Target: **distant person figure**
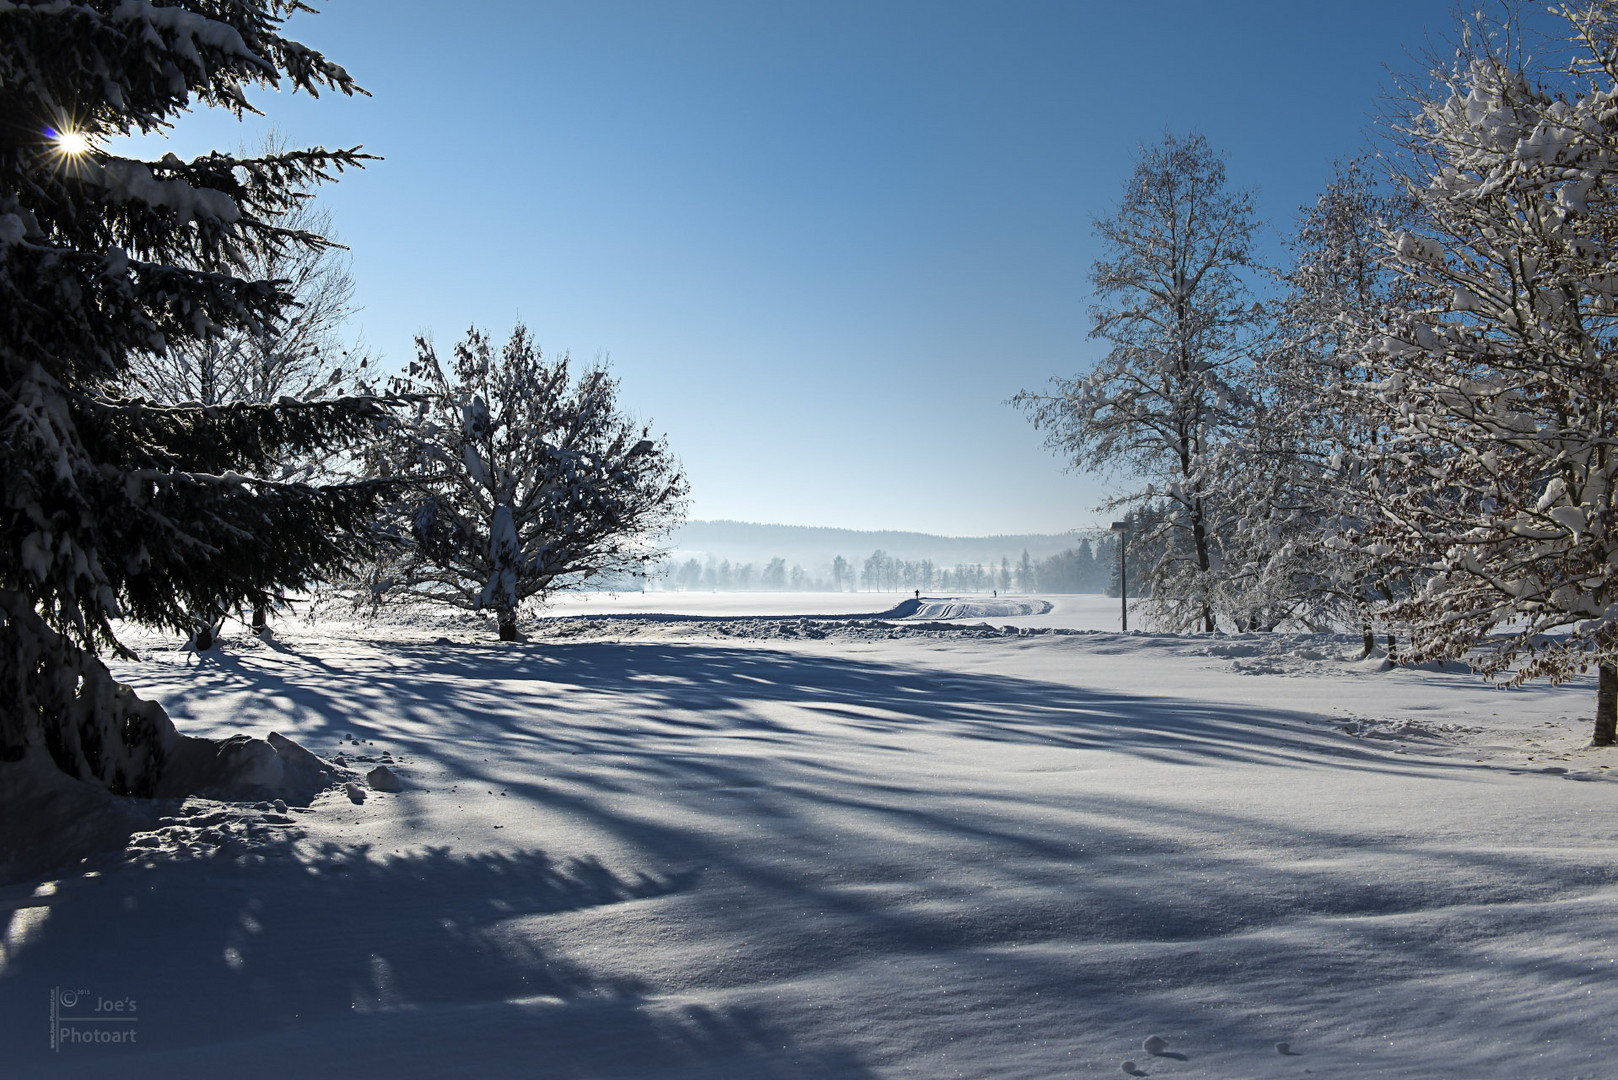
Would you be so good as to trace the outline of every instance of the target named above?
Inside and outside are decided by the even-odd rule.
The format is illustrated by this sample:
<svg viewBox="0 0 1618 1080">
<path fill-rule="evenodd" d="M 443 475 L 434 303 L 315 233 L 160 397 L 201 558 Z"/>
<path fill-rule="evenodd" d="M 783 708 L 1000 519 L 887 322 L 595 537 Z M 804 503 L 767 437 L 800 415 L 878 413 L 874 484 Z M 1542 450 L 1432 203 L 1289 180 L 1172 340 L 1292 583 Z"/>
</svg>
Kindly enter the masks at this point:
<svg viewBox="0 0 1618 1080">
<path fill-rule="evenodd" d="M 993 597 L 997 599 L 998 595 L 998 593 L 997 589 L 993 591 Z"/>
<path fill-rule="evenodd" d="M 915 590 L 915 597 L 919 602 L 919 588 Z"/>
</svg>

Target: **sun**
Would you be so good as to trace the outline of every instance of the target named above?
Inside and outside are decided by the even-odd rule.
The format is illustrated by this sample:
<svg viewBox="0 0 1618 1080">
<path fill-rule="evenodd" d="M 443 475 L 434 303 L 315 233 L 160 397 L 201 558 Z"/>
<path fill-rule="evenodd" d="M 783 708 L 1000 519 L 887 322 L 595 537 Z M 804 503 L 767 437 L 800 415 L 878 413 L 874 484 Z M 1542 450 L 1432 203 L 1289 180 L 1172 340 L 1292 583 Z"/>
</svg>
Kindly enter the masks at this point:
<svg viewBox="0 0 1618 1080">
<path fill-rule="evenodd" d="M 53 138 L 59 153 L 73 158 L 87 153 L 91 147 L 90 141 L 84 132 L 72 129 L 54 133 Z"/>
</svg>

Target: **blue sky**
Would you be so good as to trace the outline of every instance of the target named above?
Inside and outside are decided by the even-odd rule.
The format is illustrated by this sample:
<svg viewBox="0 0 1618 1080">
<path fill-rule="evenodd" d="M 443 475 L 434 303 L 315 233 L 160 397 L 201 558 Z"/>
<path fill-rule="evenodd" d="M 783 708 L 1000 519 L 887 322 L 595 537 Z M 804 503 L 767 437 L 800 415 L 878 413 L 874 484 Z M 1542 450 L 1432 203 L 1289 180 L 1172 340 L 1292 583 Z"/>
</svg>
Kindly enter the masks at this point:
<svg viewBox="0 0 1618 1080">
<path fill-rule="evenodd" d="M 352 100 L 258 93 L 266 119 L 241 125 L 225 115 L 187 117 L 166 147 L 184 156 L 252 140 L 271 122 L 298 144 L 356 145 L 386 157 L 323 194 L 352 257 L 360 311 L 355 326 L 390 367 L 404 364 L 424 329 L 445 348 L 473 322 L 502 337 L 520 315 L 546 349 L 611 358 L 629 408 L 668 434 L 692 481 L 691 517 L 967 534 L 1059 531 L 1093 524 L 1104 483 L 1067 473 L 1006 399 L 1020 389 L 1083 370 L 1103 346 L 1086 338 L 1092 219 L 1111 211 L 1138 144 L 1197 129 L 1228 154 L 1232 183 L 1258 189 L 1267 250 L 1327 179 L 1332 159 L 1361 149 L 1389 76 L 1450 27 L 1450 0 L 1189 3 L 701 2 L 433 3 L 331 0 L 319 16 L 295 16 L 288 31 L 345 66 L 374 97 Z"/>
</svg>

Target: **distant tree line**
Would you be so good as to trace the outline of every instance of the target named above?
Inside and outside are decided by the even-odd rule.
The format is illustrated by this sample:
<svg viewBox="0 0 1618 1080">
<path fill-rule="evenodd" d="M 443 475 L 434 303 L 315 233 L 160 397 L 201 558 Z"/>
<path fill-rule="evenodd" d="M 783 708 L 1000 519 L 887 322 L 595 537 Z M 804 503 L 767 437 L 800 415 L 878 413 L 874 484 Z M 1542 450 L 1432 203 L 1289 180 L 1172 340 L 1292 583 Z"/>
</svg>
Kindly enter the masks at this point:
<svg viewBox="0 0 1618 1080">
<path fill-rule="evenodd" d="M 818 573 L 776 556 L 761 565 L 750 562 L 692 558 L 664 567 L 658 577 L 664 588 L 688 591 L 783 591 L 969 593 L 999 591 L 1118 594 L 1117 541 L 1104 533 L 1094 539 L 1084 538 L 1074 547 L 1042 559 L 1033 559 L 1026 549 L 1016 561 L 1005 555 L 996 563 L 958 563 L 951 568 L 928 559 L 907 560 L 878 548 L 858 564 L 840 555 Z M 1149 589 L 1152 548 L 1144 544 L 1129 548 L 1131 595 L 1146 595 Z"/>
<path fill-rule="evenodd" d="M 775 556 L 761 566 L 752 563 L 732 562 L 728 559 L 700 561 L 692 557 L 682 563 L 665 565 L 659 577 L 664 587 L 688 591 L 839 591 L 837 579 L 812 575 L 800 564 L 788 564 L 784 558 Z"/>
</svg>

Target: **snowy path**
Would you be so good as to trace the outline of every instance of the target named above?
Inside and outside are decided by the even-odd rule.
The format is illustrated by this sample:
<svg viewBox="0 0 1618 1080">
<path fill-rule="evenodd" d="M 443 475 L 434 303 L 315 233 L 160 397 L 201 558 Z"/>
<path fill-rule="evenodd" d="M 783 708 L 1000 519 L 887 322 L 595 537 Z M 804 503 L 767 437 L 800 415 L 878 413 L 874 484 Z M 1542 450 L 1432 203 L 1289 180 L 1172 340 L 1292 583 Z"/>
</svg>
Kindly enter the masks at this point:
<svg viewBox="0 0 1618 1080">
<path fill-rule="evenodd" d="M 390 642 L 295 631 L 207 659 L 157 648 L 123 671 L 196 733 L 281 730 L 322 755 L 395 759 L 411 790 L 354 804 L 336 792 L 284 814 L 197 803 L 98 873 L 0 888 L 0 919 L 10 919 L 0 973 L 0 1041 L 25 1075 L 458 1075 L 574 1077 L 1115 1077 L 1127 1057 L 1152 1076 L 1593 1077 L 1611 1075 L 1605 1041 L 1618 937 L 1617 786 L 1601 781 L 1618 755 L 1580 750 L 1587 687 L 1496 693 L 1465 677 L 1417 672 L 1370 673 L 1321 645 L 1104 634 L 996 636 L 848 627 L 801 639 L 709 636 L 702 625 L 598 625 L 602 639 L 541 639 L 515 646 L 432 637 Z M 54 985 L 138 999 L 138 1045 L 47 1049 L 45 994 Z M 1156 1033 L 1178 1057 L 1145 1056 L 1140 1042 Z"/>
</svg>

